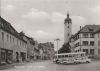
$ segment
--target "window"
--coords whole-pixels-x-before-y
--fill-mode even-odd
[[[14,42],[14,37],[13,39],[13,44]]]
[[[94,38],[94,34],[90,34],[90,38]]]
[[[21,40],[20,42],[20,47],[21,45]]]
[[[68,36],[69,38],[69,34],[68,32]]]
[[[3,49],[1,49],[1,62],[6,62],[6,51]]]
[[[69,29],[69,26],[68,27]]]
[[[79,36],[78,34],[78,38],[79,40]]]
[[[11,41],[11,35],[10,37],[10,43]]]
[[[83,41],[83,45],[86,46],[88,45],[88,41]]]
[[[65,55],[65,57],[68,57],[68,55]]]
[[[86,33],[84,33],[83,36],[83,38],[88,38],[88,34]]]
[[[62,58],[64,58],[64,55],[62,55]]]
[[[90,45],[93,46],[94,46],[94,41],[90,41]]]
[[[18,44],[18,38],[17,40],[17,46]]]
[[[7,34],[7,42],[9,40],[9,36]]]
[[[58,58],[61,58],[61,56],[58,56]]]
[[[4,40],[4,33],[2,31],[2,40]]]
[[[100,46],[100,41],[98,41],[98,46]]]
[[[100,49],[98,49],[98,54],[100,54]]]
[[[100,33],[98,33],[98,37],[100,37]]]
[[[94,49],[90,49],[90,54],[93,55],[94,55]]]
[[[78,41],[78,47],[80,45]]]
[[[87,56],[88,52],[88,49],[83,49],[83,52],[87,53],[86,54]]]

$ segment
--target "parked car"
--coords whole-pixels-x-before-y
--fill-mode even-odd
[[[74,59],[74,63],[77,64],[81,63],[80,62],[80,59]]]
[[[90,63],[91,61],[92,60],[87,57],[83,57],[85,58],[75,59],[74,62],[75,64],[82,63]]]
[[[87,58],[83,58],[79,61],[82,63],[90,63],[91,61],[91,59],[90,59],[86,57]]]

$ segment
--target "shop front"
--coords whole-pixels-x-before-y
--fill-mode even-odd
[[[6,62],[8,63],[12,63],[13,59],[12,61],[13,57],[13,51],[11,50],[6,50]]]
[[[13,51],[12,50],[8,50],[8,49],[1,48],[0,51],[0,65],[8,63],[12,63],[12,57]]]
[[[0,54],[1,58],[0,56],[0,65],[7,63],[6,62],[6,50],[1,48],[0,51],[1,51]]]
[[[26,61],[26,53],[24,52],[20,52],[20,55],[21,59],[23,62]]]

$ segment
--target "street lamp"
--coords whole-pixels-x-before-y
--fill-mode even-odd
[[[81,32],[79,36],[80,36],[80,51],[82,51],[81,48]],[[80,33],[81,31],[81,25],[80,27]]]
[[[55,40],[57,43],[57,55],[58,53],[58,43],[60,40],[61,39],[57,38]],[[58,59],[58,56],[57,57]]]

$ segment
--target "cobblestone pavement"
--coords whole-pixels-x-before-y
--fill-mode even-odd
[[[16,65],[12,68],[7,69],[7,71],[9,70],[12,71],[19,71],[17,70],[26,71],[100,71],[100,61],[91,61],[93,62],[86,64],[85,62],[85,64],[71,65],[64,65],[58,64],[60,65],[56,64],[55,64],[51,61],[39,61],[41,62],[37,62],[27,63],[26,64],[19,66],[20,65]]]

